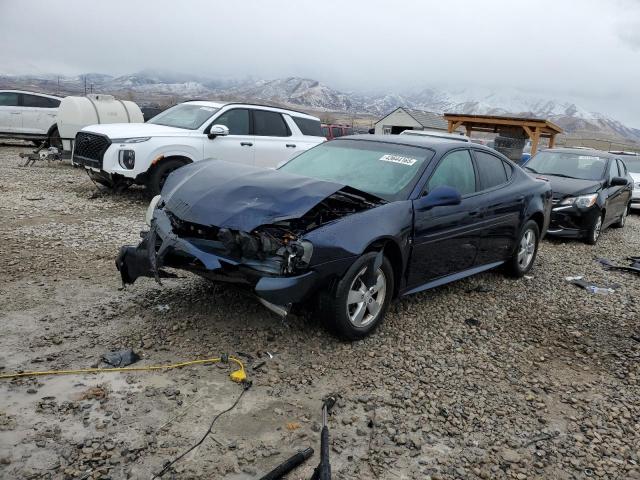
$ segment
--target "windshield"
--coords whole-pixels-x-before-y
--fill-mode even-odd
[[[186,129],[195,130],[204,124],[218,109],[214,107],[191,104],[179,104],[170,108],[150,119],[147,123],[167,126]]]
[[[389,201],[407,199],[419,178],[424,166],[433,156],[433,152],[427,149],[381,142],[350,140],[334,140],[322,144],[301,154],[282,166],[281,170],[318,179],[344,184]]]
[[[569,152],[543,151],[534,156],[526,165],[524,168],[534,173],[559,176],[587,180],[600,180],[603,176],[606,163],[606,158],[597,156],[597,152],[573,153]]]
[[[636,173],[640,173],[640,157],[633,157],[629,156],[623,158],[623,162],[624,162],[629,172]]]

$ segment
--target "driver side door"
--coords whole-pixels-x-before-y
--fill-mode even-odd
[[[215,159],[252,165],[255,163],[255,137],[251,134],[250,121],[250,113],[248,109],[244,108],[234,108],[225,111],[215,118],[210,125],[225,125],[229,130],[229,135],[225,136],[220,136],[210,139],[205,135],[204,140],[203,159]]]
[[[459,205],[437,207],[424,211],[414,210],[414,241],[410,266],[408,283],[409,287],[415,287],[439,278],[473,268],[480,243],[482,231],[480,210],[476,204],[477,177],[471,155],[468,149],[460,149],[446,154],[440,161],[427,183],[423,196],[436,187],[446,185],[454,188],[460,192],[462,199]]]

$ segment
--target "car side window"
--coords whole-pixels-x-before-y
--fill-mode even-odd
[[[260,110],[254,110],[253,113],[254,131],[254,135],[259,136],[287,137],[291,135],[291,134],[281,114],[276,112]]]
[[[459,150],[447,154],[440,162],[436,168],[429,181],[427,187],[427,192],[431,191],[435,188],[441,186],[449,186],[458,190],[462,196],[476,192],[476,181],[474,168],[469,150]]]
[[[249,135],[249,111],[246,109],[233,109],[225,112],[215,119],[213,123],[215,125],[223,125],[227,127],[230,135]]]
[[[609,180],[613,179],[612,178],[620,176],[619,174],[618,167],[616,161],[612,159],[610,162],[609,171]]]
[[[507,174],[503,160],[493,155],[479,151],[474,151],[478,170],[478,174],[480,182],[480,189],[483,190],[489,189],[500,185],[506,183],[508,180]]]
[[[60,101],[46,97],[39,96],[37,95],[23,94],[22,106],[26,107],[47,108],[56,108],[60,105]]]
[[[12,92],[2,92],[4,93],[0,93],[0,106],[18,106],[18,93]]]

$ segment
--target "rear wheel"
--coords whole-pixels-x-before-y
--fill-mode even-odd
[[[626,205],[624,210],[619,220],[615,223],[612,226],[616,228],[622,228],[625,226],[626,222],[626,217],[628,216],[629,210],[629,205]]]
[[[602,232],[603,218],[605,214],[600,214],[594,221],[586,236],[585,242],[590,245],[595,245],[597,242]]]
[[[525,223],[522,229],[519,237],[517,247],[513,255],[507,263],[507,270],[510,276],[520,278],[530,271],[534,263],[537,253],[540,235],[538,224],[534,220],[530,220]]]
[[[320,315],[322,320],[330,326],[338,336],[350,340],[362,339],[372,332],[380,323],[385,315],[392,297],[394,289],[394,280],[392,267],[388,259],[383,256],[382,263],[376,270],[375,274],[371,275],[371,269],[375,267],[375,261],[378,253],[372,252],[363,255],[353,264],[332,291],[323,293],[321,300]]]
[[[169,174],[175,170],[185,165],[185,161],[174,159],[176,160],[169,159],[162,162],[154,168],[148,179],[147,187],[151,195],[154,196],[159,195]]]

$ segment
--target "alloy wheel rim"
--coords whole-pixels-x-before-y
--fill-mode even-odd
[[[355,277],[351,284],[348,292],[346,309],[348,318],[352,324],[357,327],[364,327],[369,325],[375,321],[381,312],[385,299],[387,282],[383,271],[379,268],[377,272],[375,284],[367,288],[362,279],[368,267],[364,267]]]
[[[602,218],[603,217],[598,217],[598,218],[594,227],[593,236],[594,241],[596,241],[598,239],[601,232]]]
[[[517,256],[518,266],[523,270],[529,267],[534,255],[535,251],[535,234],[532,229],[528,229],[523,235],[520,242]]]

